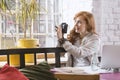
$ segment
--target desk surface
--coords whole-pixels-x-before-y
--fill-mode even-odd
[[[88,75],[90,74],[86,75],[82,74],[77,75],[73,74],[67,74],[55,73],[55,77],[61,80],[99,80],[99,75],[95,74],[96,75]]]
[[[55,68],[51,71],[54,71],[55,77],[59,79],[60,80],[105,80],[103,79],[107,80],[109,79],[106,79],[106,76],[108,76],[107,72],[105,70],[99,69],[95,71],[92,71],[90,67],[62,67],[60,68]]]
[[[92,68],[88,67],[63,67],[59,68],[55,68],[51,71],[55,71],[55,73],[54,73],[56,78],[60,79],[61,80],[99,80],[99,75],[97,71],[95,71],[89,70]]]

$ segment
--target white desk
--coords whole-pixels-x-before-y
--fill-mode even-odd
[[[55,72],[56,73],[54,73],[56,78],[58,78],[60,80],[99,80],[100,78],[99,73],[103,73],[107,71],[100,69],[99,69],[95,71],[92,71],[90,66],[86,67],[67,67],[55,68],[51,70]]]

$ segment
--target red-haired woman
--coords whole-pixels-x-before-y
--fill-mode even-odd
[[[66,38],[65,40],[62,33],[62,30],[60,26],[58,26],[57,31],[57,35],[59,43],[60,46],[61,44],[63,48],[67,51],[68,59],[67,66],[81,67],[82,66],[89,66],[91,63],[91,59],[94,54],[98,53],[100,46],[99,41],[99,37],[96,32],[95,27],[95,23],[94,18],[92,14],[92,13],[86,11],[82,11],[82,12],[77,13],[74,18],[75,23],[73,28],[68,36],[67,40]]]

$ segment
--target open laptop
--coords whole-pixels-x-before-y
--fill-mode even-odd
[[[102,49],[101,63],[101,68],[120,68],[120,45],[104,45]]]

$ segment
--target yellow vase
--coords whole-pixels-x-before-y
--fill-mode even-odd
[[[39,42],[38,39],[20,39],[18,42],[17,47],[22,48],[34,48],[38,47]],[[25,62],[28,63],[34,63],[34,54],[25,54]]]
[[[34,48],[38,47],[39,43],[38,39],[20,39],[19,41],[18,39],[17,47],[20,48]],[[19,66],[20,64],[20,55],[18,54],[14,54],[16,55],[10,55],[10,65]],[[25,54],[25,63],[34,63],[34,54]]]

